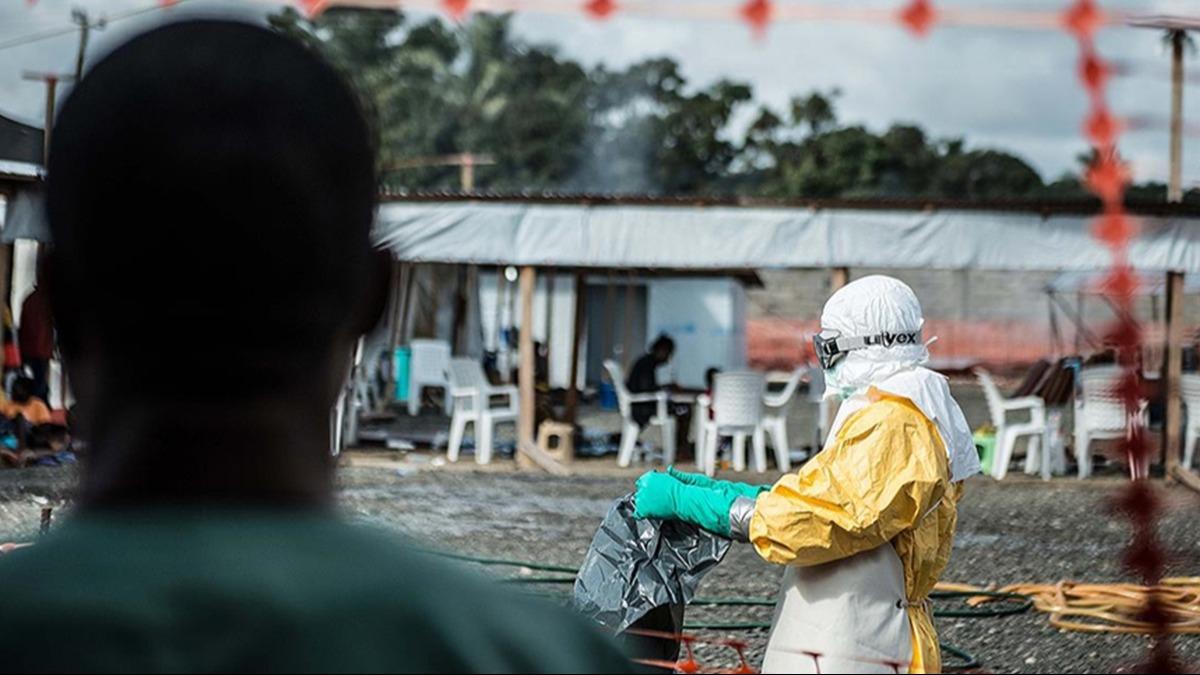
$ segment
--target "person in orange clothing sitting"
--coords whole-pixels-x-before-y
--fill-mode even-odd
[[[45,401],[34,394],[35,382],[29,377],[18,377],[13,383],[11,399],[0,401],[0,415],[9,420],[23,419],[32,426],[38,426],[52,423],[51,411]]]
[[[43,400],[34,394],[35,381],[27,377],[20,377],[13,381],[11,398],[4,398],[0,393],[0,415],[17,439],[16,449],[0,449],[0,460],[11,466],[27,466],[40,460],[48,451],[53,454],[64,447],[65,427],[56,423],[48,406]]]

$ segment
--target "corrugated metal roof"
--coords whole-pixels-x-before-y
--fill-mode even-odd
[[[1134,27],[1163,29],[1168,30],[1200,30],[1200,17],[1162,14],[1158,15],[1143,15],[1133,16],[1127,19],[1127,24]]]
[[[1098,199],[1049,200],[1020,198],[981,200],[914,198],[840,198],[778,199],[737,196],[704,195],[692,196],[669,196],[634,194],[562,193],[549,191],[508,193],[497,192],[415,191],[411,192],[384,192],[379,196],[382,202],[436,202],[441,203],[470,202],[548,205],[614,206],[734,207],[753,208],[792,208],[813,210],[956,211],[980,211],[1050,215],[1090,215],[1099,213],[1102,206]],[[1139,200],[1126,201],[1128,211],[1137,215],[1172,217],[1200,217],[1200,204]]]

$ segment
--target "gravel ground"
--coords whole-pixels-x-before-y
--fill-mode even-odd
[[[576,476],[562,478],[516,473],[508,462],[494,464],[485,471],[466,465],[436,468],[427,455],[415,455],[406,460],[387,452],[353,456],[340,473],[342,506],[349,516],[410,536],[438,549],[483,556],[570,565],[580,563],[598,523],[613,499],[630,490],[636,471],[617,471],[609,461],[578,462]],[[1070,579],[1097,582],[1130,580],[1120,568],[1120,553],[1129,536],[1128,522],[1110,513],[1108,504],[1122,483],[1113,477],[1080,482],[1061,478],[1047,484],[1018,476],[999,483],[983,478],[972,479],[962,506],[954,554],[943,579],[980,585]],[[942,640],[975,654],[988,672],[1118,672],[1128,670],[1147,646],[1142,637],[1058,632],[1049,626],[1044,615],[1030,614],[1002,618],[938,620]],[[36,533],[42,500],[58,502],[70,495],[76,473],[68,468],[0,472],[0,540],[28,539]],[[1179,487],[1163,490],[1168,512],[1160,522],[1160,534],[1169,550],[1171,575],[1200,574],[1200,526],[1196,518],[1200,498]],[[762,562],[746,547],[737,547],[705,580],[699,593],[708,596],[774,596],[780,571]],[[698,608],[688,613],[689,620],[770,621],[770,607]],[[749,640],[751,664],[760,662],[766,631],[712,634]],[[1200,663],[1200,636],[1176,637],[1176,648],[1189,663]],[[703,664],[732,663],[732,651],[710,647],[699,653]],[[501,568],[489,568],[491,574],[515,573]]]

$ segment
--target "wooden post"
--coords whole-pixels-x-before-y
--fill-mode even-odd
[[[533,326],[534,291],[536,283],[536,272],[532,266],[523,266],[520,271],[519,283],[520,287],[521,318],[519,338],[519,403],[517,464],[520,469],[531,469],[535,465],[527,455],[527,449],[534,447],[535,401]]]
[[[831,285],[830,294],[832,294],[848,284],[849,280],[849,270],[845,267],[839,267],[831,269]]]
[[[467,193],[473,193],[475,188],[474,157],[469,154],[464,154],[462,162],[460,166],[460,183],[462,192]]]
[[[61,81],[69,82],[74,80],[73,76],[55,73],[24,72],[23,79],[34,81],[42,81],[46,88],[43,137],[43,169],[48,165],[49,153],[56,101],[57,84]]]
[[[1169,178],[1167,202],[1181,202],[1183,198],[1182,175],[1183,88],[1184,84],[1183,59],[1187,33],[1183,30],[1172,30],[1170,34],[1172,51],[1171,84],[1170,143],[1169,154]]]
[[[1166,474],[1169,480],[1180,466],[1181,448],[1180,430],[1182,418],[1180,387],[1182,372],[1182,311],[1184,275],[1180,272],[1167,272],[1166,319],[1167,361],[1165,369],[1165,406],[1163,447],[1165,455]]]
[[[575,298],[570,371],[566,394],[566,408],[565,415],[566,421],[574,425],[577,420],[577,412],[579,393],[578,385],[580,354],[582,336],[586,328],[586,298],[587,292],[585,275],[581,273],[576,273],[574,283]]]
[[[550,379],[550,373],[552,369],[553,323],[553,313],[555,276],[552,270],[546,276],[546,285],[545,332],[543,346],[547,362],[547,378]]]
[[[1077,292],[1076,297],[1075,345],[1074,346],[1075,356],[1082,356],[1082,349],[1084,334],[1083,321],[1084,323],[1084,296],[1082,292]]]

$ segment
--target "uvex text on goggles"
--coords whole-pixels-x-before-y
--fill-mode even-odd
[[[874,346],[886,347],[916,345],[922,341],[920,331],[894,333],[885,331],[878,334],[866,336],[843,336],[837,330],[824,330],[813,336],[814,350],[822,368],[827,370],[832,368],[852,351]]]

